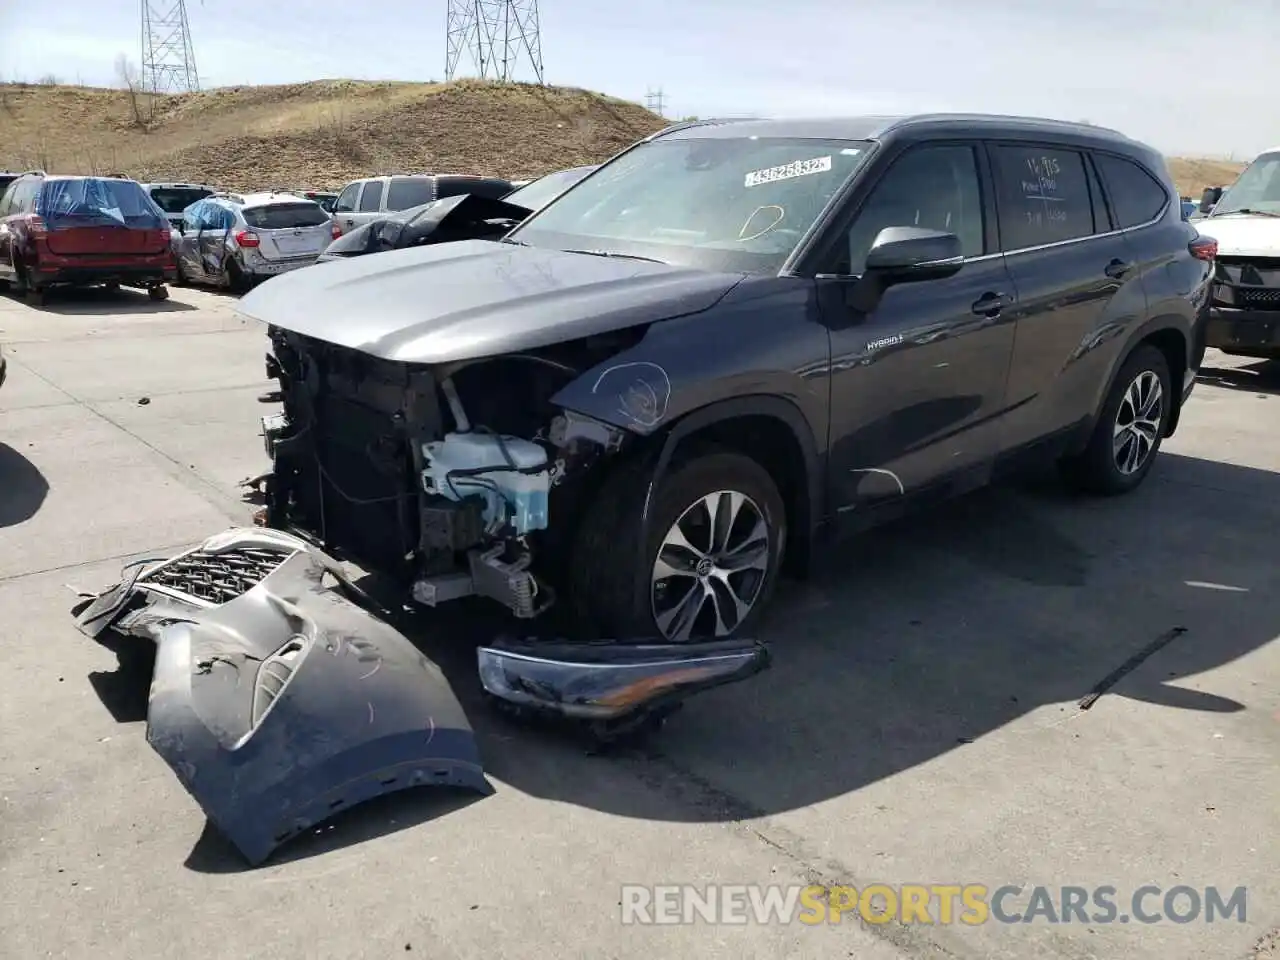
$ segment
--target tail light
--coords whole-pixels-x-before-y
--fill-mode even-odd
[[[259,246],[260,242],[259,238],[256,234],[249,231],[241,231],[236,233],[234,238],[238,246],[244,248],[255,248]]]
[[[34,236],[41,236],[47,234],[48,230],[45,221],[38,215],[33,214],[28,216],[26,222],[29,233]]]
[[[340,225],[337,221],[333,221],[331,225],[331,240],[338,240],[342,235],[342,229]]]
[[[1218,251],[1218,242],[1213,237],[1199,236],[1189,244],[1189,251],[1193,257],[1200,260],[1211,262],[1215,259]]]

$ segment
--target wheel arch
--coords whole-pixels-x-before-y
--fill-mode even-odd
[[[1192,339],[1184,318],[1172,315],[1153,317],[1132,332],[1114,358],[1094,402],[1087,426],[1081,435],[1085,444],[1096,425],[1098,416],[1113,388],[1123,365],[1139,346],[1150,345],[1161,351],[1169,367],[1171,392],[1171,410],[1165,436],[1172,436],[1179,421],[1183,400],[1183,379],[1189,366]]]
[[[663,432],[645,494],[640,520],[638,564],[644,564],[654,492],[678,452],[706,444],[731,449],[755,460],[772,475],[783,499],[790,533],[784,558],[784,569],[799,573],[808,571],[816,530],[823,516],[822,460],[812,429],[798,406],[786,398],[772,395],[747,395],[721,400],[697,409],[676,420]]]

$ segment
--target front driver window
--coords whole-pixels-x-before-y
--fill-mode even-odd
[[[940,145],[913,149],[898,159],[874,188],[850,229],[840,262],[833,272],[848,275],[859,275],[864,271],[866,257],[879,232],[886,227],[915,226],[948,232],[959,236],[965,257],[981,256],[985,252],[980,186],[974,151],[970,146]]]

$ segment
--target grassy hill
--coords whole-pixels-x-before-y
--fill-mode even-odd
[[[335,188],[358,176],[390,171],[463,172],[522,178],[573,165],[600,161],[638,138],[659,129],[666,121],[636,104],[579,89],[497,84],[469,79],[448,84],[324,80],[301,84],[221,88],[198,93],[152,97],[123,90],[35,84],[0,84],[0,169],[42,168],[67,173],[122,173],[140,179],[195,180],[235,189],[276,186]],[[1168,163],[1181,193],[1197,197],[1204,186],[1231,183],[1243,165],[1221,161],[1171,158]]]
[[[191,180],[237,189],[273,186],[335,188],[354,178],[378,172],[457,172],[523,178],[574,165],[598,162],[668,122],[635,104],[579,89],[497,84],[471,80],[442,84],[324,80],[295,85],[221,88],[192,94],[150,96],[112,89],[18,84],[0,85],[0,169],[40,168],[66,173],[123,173],[136,179]]]

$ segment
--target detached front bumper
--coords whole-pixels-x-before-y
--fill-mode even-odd
[[[113,632],[148,638],[158,647],[147,715],[147,738],[211,820],[252,865],[264,861],[277,846],[336,813],[374,797],[414,786],[454,786],[489,794],[475,738],[460,704],[443,673],[399,632],[356,600],[362,597],[333,559],[299,538],[271,529],[232,529],[170,559],[126,568],[123,580],[90,601],[75,617],[82,632],[102,642]],[[489,694],[522,709],[590,722],[602,733],[612,733],[664,712],[686,695],[757,673],[769,663],[764,645],[748,641],[678,645],[602,641],[590,643],[495,643],[478,650],[479,677]]]
[[[1280,310],[1253,310],[1227,307],[1214,305],[1210,310],[1206,336],[1207,346],[1233,351],[1280,352]]]

